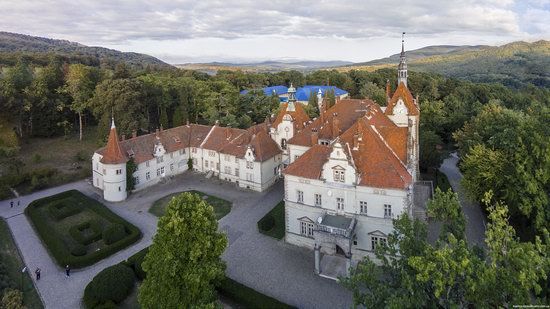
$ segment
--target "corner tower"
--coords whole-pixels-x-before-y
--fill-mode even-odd
[[[125,200],[127,197],[126,184],[126,166],[127,158],[123,153],[119,143],[118,137],[114,120],[113,118],[110,132],[106,148],[100,161],[103,166],[103,193],[105,201],[114,202],[119,202]]]

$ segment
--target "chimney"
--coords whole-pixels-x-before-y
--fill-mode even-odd
[[[159,136],[159,128],[157,128],[155,132],[156,137],[158,140]]]
[[[132,138],[136,138],[137,136],[137,130],[134,129],[132,132]]]
[[[163,125],[161,124],[160,129],[161,133],[163,130]]]
[[[357,133],[355,133],[353,137],[353,150],[358,150],[359,148],[359,134]]]
[[[126,137],[125,138],[125,134],[122,134],[121,136],[121,140],[124,141],[125,141]]]
[[[388,104],[390,100],[390,96],[391,88],[389,79],[387,79],[386,88],[386,98]]]
[[[186,126],[189,127],[190,123],[189,124],[189,119],[187,119],[186,122]]]
[[[214,126],[219,126],[219,120],[216,120]]]
[[[338,113],[334,113],[333,115],[332,130],[333,134],[333,138],[334,138],[340,135],[340,126],[338,117]]]
[[[318,144],[318,130],[315,128],[312,129],[311,138],[311,144],[312,146]]]
[[[231,131],[229,127],[226,127],[225,131],[225,135],[226,139],[229,139],[231,136]]]

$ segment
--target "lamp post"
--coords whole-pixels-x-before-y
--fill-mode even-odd
[[[24,284],[24,274],[27,270],[27,267],[26,266],[22,268],[21,273],[21,285],[22,291],[23,293],[25,289]]]

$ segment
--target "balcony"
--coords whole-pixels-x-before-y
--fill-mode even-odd
[[[315,231],[324,234],[329,234],[334,236],[338,236],[350,239],[353,235],[353,233],[356,223],[356,219],[342,216],[325,214],[321,218],[320,223],[317,223]]]

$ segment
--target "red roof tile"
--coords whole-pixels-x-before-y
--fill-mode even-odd
[[[415,116],[419,115],[419,109],[411,93],[408,89],[402,81],[398,86],[396,90],[391,98],[385,111],[385,115],[393,115],[393,109],[400,97],[402,99],[409,112],[409,115],[413,115]]]
[[[276,127],[282,122],[284,115],[288,114],[292,117],[294,126],[297,131],[298,131],[304,128],[310,120],[301,103],[294,103],[295,107],[295,111],[287,111],[288,103],[281,103],[279,112],[275,120],[272,124],[272,127]]]
[[[127,160],[121,149],[119,144],[117,132],[113,122],[108,139],[108,141],[104,151],[102,154],[103,156],[100,162],[104,164],[121,164],[126,162]]]

